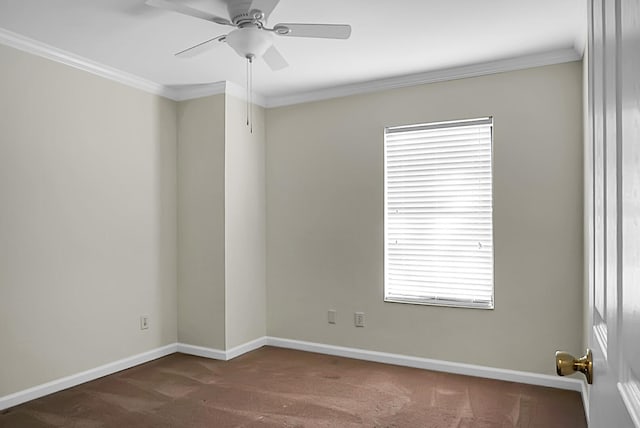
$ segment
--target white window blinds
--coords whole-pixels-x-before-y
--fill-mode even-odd
[[[395,302],[487,308],[493,308],[493,246],[492,211],[492,118],[477,119],[386,128],[384,141],[385,173],[385,300]]]

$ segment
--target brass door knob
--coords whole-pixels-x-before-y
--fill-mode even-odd
[[[555,355],[556,363],[556,371],[559,376],[569,375],[578,371],[584,374],[589,385],[593,383],[593,366],[592,353],[590,349],[587,349],[586,355],[577,359],[569,353],[562,351],[557,351]]]

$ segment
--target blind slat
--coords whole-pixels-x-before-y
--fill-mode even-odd
[[[385,300],[415,303],[493,308],[493,238],[492,215],[492,118],[478,119],[396,127],[385,129]]]

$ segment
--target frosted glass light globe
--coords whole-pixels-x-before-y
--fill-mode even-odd
[[[261,57],[265,52],[273,43],[273,35],[269,32],[253,27],[247,27],[234,30],[227,35],[226,40],[229,46],[231,46],[241,57]]]

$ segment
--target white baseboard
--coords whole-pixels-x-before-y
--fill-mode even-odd
[[[177,352],[197,356],[219,360],[227,361],[266,345],[267,339],[266,337],[262,337],[237,346],[226,351],[218,349],[211,348],[187,344],[181,343],[177,343]]]
[[[4,409],[120,371],[177,352],[219,360],[227,361],[266,345],[277,347],[351,358],[362,360],[423,369],[507,381],[550,387],[580,392],[586,409],[588,408],[587,390],[584,382],[578,379],[559,377],[548,375],[453,362],[338,346],[274,337],[265,336],[232,348],[226,351],[181,343],[171,344],[73,375],[56,380],[5,396],[0,398],[0,410]]]
[[[267,344],[267,337],[262,337],[238,346],[237,346],[226,351],[226,360],[232,359],[249,352],[261,348]]]
[[[145,352],[110,363],[101,366],[30,388],[8,395],[0,397],[0,410],[15,406],[22,403],[90,381],[111,374],[145,363],[176,352],[177,348],[177,344],[171,344]]]
[[[273,337],[267,337],[266,344],[272,346],[351,358],[369,361],[443,372],[507,381],[536,385],[583,392],[583,382],[577,379],[560,377],[535,373],[460,363],[417,357],[352,348]]]
[[[177,352],[186,354],[219,360],[227,360],[225,351],[217,349],[199,346],[186,344],[182,343],[177,343]]]

